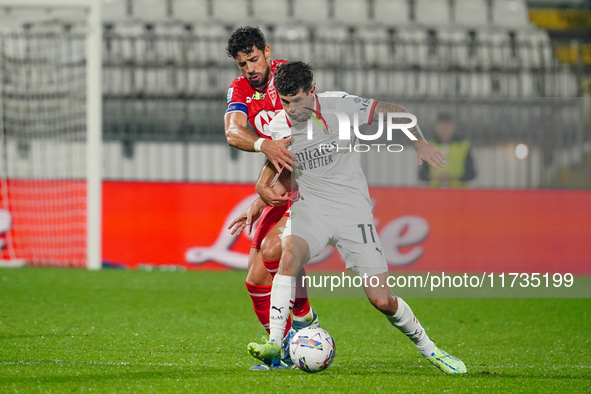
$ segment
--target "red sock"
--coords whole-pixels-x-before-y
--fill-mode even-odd
[[[270,261],[268,260],[262,259],[263,263],[273,278],[274,278],[278,270],[280,260],[274,260]]]
[[[260,322],[269,334],[269,324],[270,300],[271,286],[264,286],[254,285],[245,281],[246,287],[253,304],[253,308]],[[288,332],[291,327],[291,316],[287,322],[285,334]]]
[[[293,315],[298,317],[307,315],[310,311],[311,308],[309,303],[307,287],[301,283],[296,284],[296,296],[295,303],[292,310]],[[307,274],[305,270],[306,269],[302,269],[301,274],[298,279]]]
[[[269,320],[270,298],[271,286],[263,286],[253,285],[247,282],[245,282],[246,287],[253,304],[253,308],[260,322],[263,326],[268,333],[269,331]]]

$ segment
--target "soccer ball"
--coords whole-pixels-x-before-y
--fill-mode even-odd
[[[312,373],[324,370],[332,363],[335,355],[335,344],[333,339],[327,331],[321,328],[304,328],[296,333],[292,339],[289,349],[290,356],[294,364],[298,366],[301,370]]]

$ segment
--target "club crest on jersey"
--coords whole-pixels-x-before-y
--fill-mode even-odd
[[[246,103],[250,103],[253,101],[260,101],[265,99],[266,94],[264,93],[259,92],[255,92],[251,97],[247,97],[246,99]]]
[[[272,111],[261,110],[255,117],[255,126],[258,131],[264,135],[269,136],[271,135],[269,124],[273,118],[276,112]]]

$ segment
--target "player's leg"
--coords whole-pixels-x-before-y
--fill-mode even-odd
[[[397,328],[409,338],[417,347],[421,354],[427,357],[434,351],[434,345],[406,302],[400,298],[393,295],[387,283],[388,272],[384,272],[379,274],[368,277],[364,284],[364,289],[370,303],[387,317],[391,324]]]
[[[270,328],[270,339],[268,343],[264,344],[252,343],[248,345],[247,349],[252,356],[261,360],[274,366],[280,363],[282,356],[282,341],[288,317],[295,301],[296,275],[292,275],[292,271],[299,272],[303,266],[310,258],[310,251],[307,243],[303,238],[285,233],[282,242],[282,253],[278,272],[274,277],[271,295]]]
[[[252,247],[250,251],[248,262],[248,270],[245,282],[247,290],[252,302],[254,311],[265,330],[269,331],[269,320],[270,294],[272,282],[272,278],[262,262],[260,249]]]
[[[265,237],[261,244],[262,260],[272,277],[274,277],[278,269],[281,256],[281,228],[286,227],[287,216],[283,216]],[[296,331],[310,326],[319,326],[320,322],[318,316],[310,305],[308,297],[307,286],[296,286],[296,296],[294,305],[292,311],[293,317],[293,321],[291,325]],[[304,267],[299,275],[307,275]]]
[[[358,221],[349,221],[339,224],[335,246],[341,255],[345,257],[348,269],[364,277],[363,285],[368,298],[374,307],[384,314],[390,323],[408,337],[417,347],[423,356],[444,372],[449,374],[466,372],[466,368],[462,361],[438,349],[431,340],[407,303],[399,297],[394,296],[388,284],[388,266],[383,254],[383,249],[379,237],[374,233],[373,216],[369,215],[365,217],[360,217]]]
[[[428,336],[419,321],[415,316],[411,308],[402,298],[394,296],[387,283],[388,273],[384,272],[370,277],[364,284],[364,289],[369,300],[375,308],[384,314],[391,324],[404,334],[416,345],[419,352],[444,373],[449,374],[459,374],[467,372],[464,364],[461,360],[438,348]]]
[[[246,287],[253,304],[253,308],[259,320],[267,332],[269,331],[269,314],[272,277],[263,262],[261,247],[263,241],[268,232],[283,215],[286,208],[279,208],[267,207],[261,217],[253,238],[248,263],[248,273],[245,282]]]
[[[261,255],[264,265],[273,278],[274,277],[278,269],[281,256],[281,228],[284,227],[287,217],[282,217],[267,233],[261,243]]]
[[[296,293],[296,281],[299,275],[294,273],[300,273],[304,265],[310,258],[310,250],[307,241],[301,237],[287,233],[282,240],[282,253],[278,272],[274,277],[271,295],[270,326],[270,340],[279,342],[282,337],[282,327],[284,327],[286,320],[295,303]]]

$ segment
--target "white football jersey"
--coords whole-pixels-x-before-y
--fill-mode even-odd
[[[328,111],[337,111],[348,115],[352,125],[354,119],[353,114],[357,112],[359,126],[370,123],[377,101],[350,95],[344,92],[327,92],[314,95],[312,127],[312,138],[308,139],[308,122],[293,123],[284,110],[280,111],[270,123],[271,136],[275,139],[281,139],[292,135],[291,150],[297,158],[299,166],[294,168],[294,177],[299,189],[300,199],[319,213],[346,216],[355,216],[372,212],[372,207],[366,179],[353,148],[356,141],[355,135],[351,129],[351,139],[339,140],[339,124],[337,115]]]

